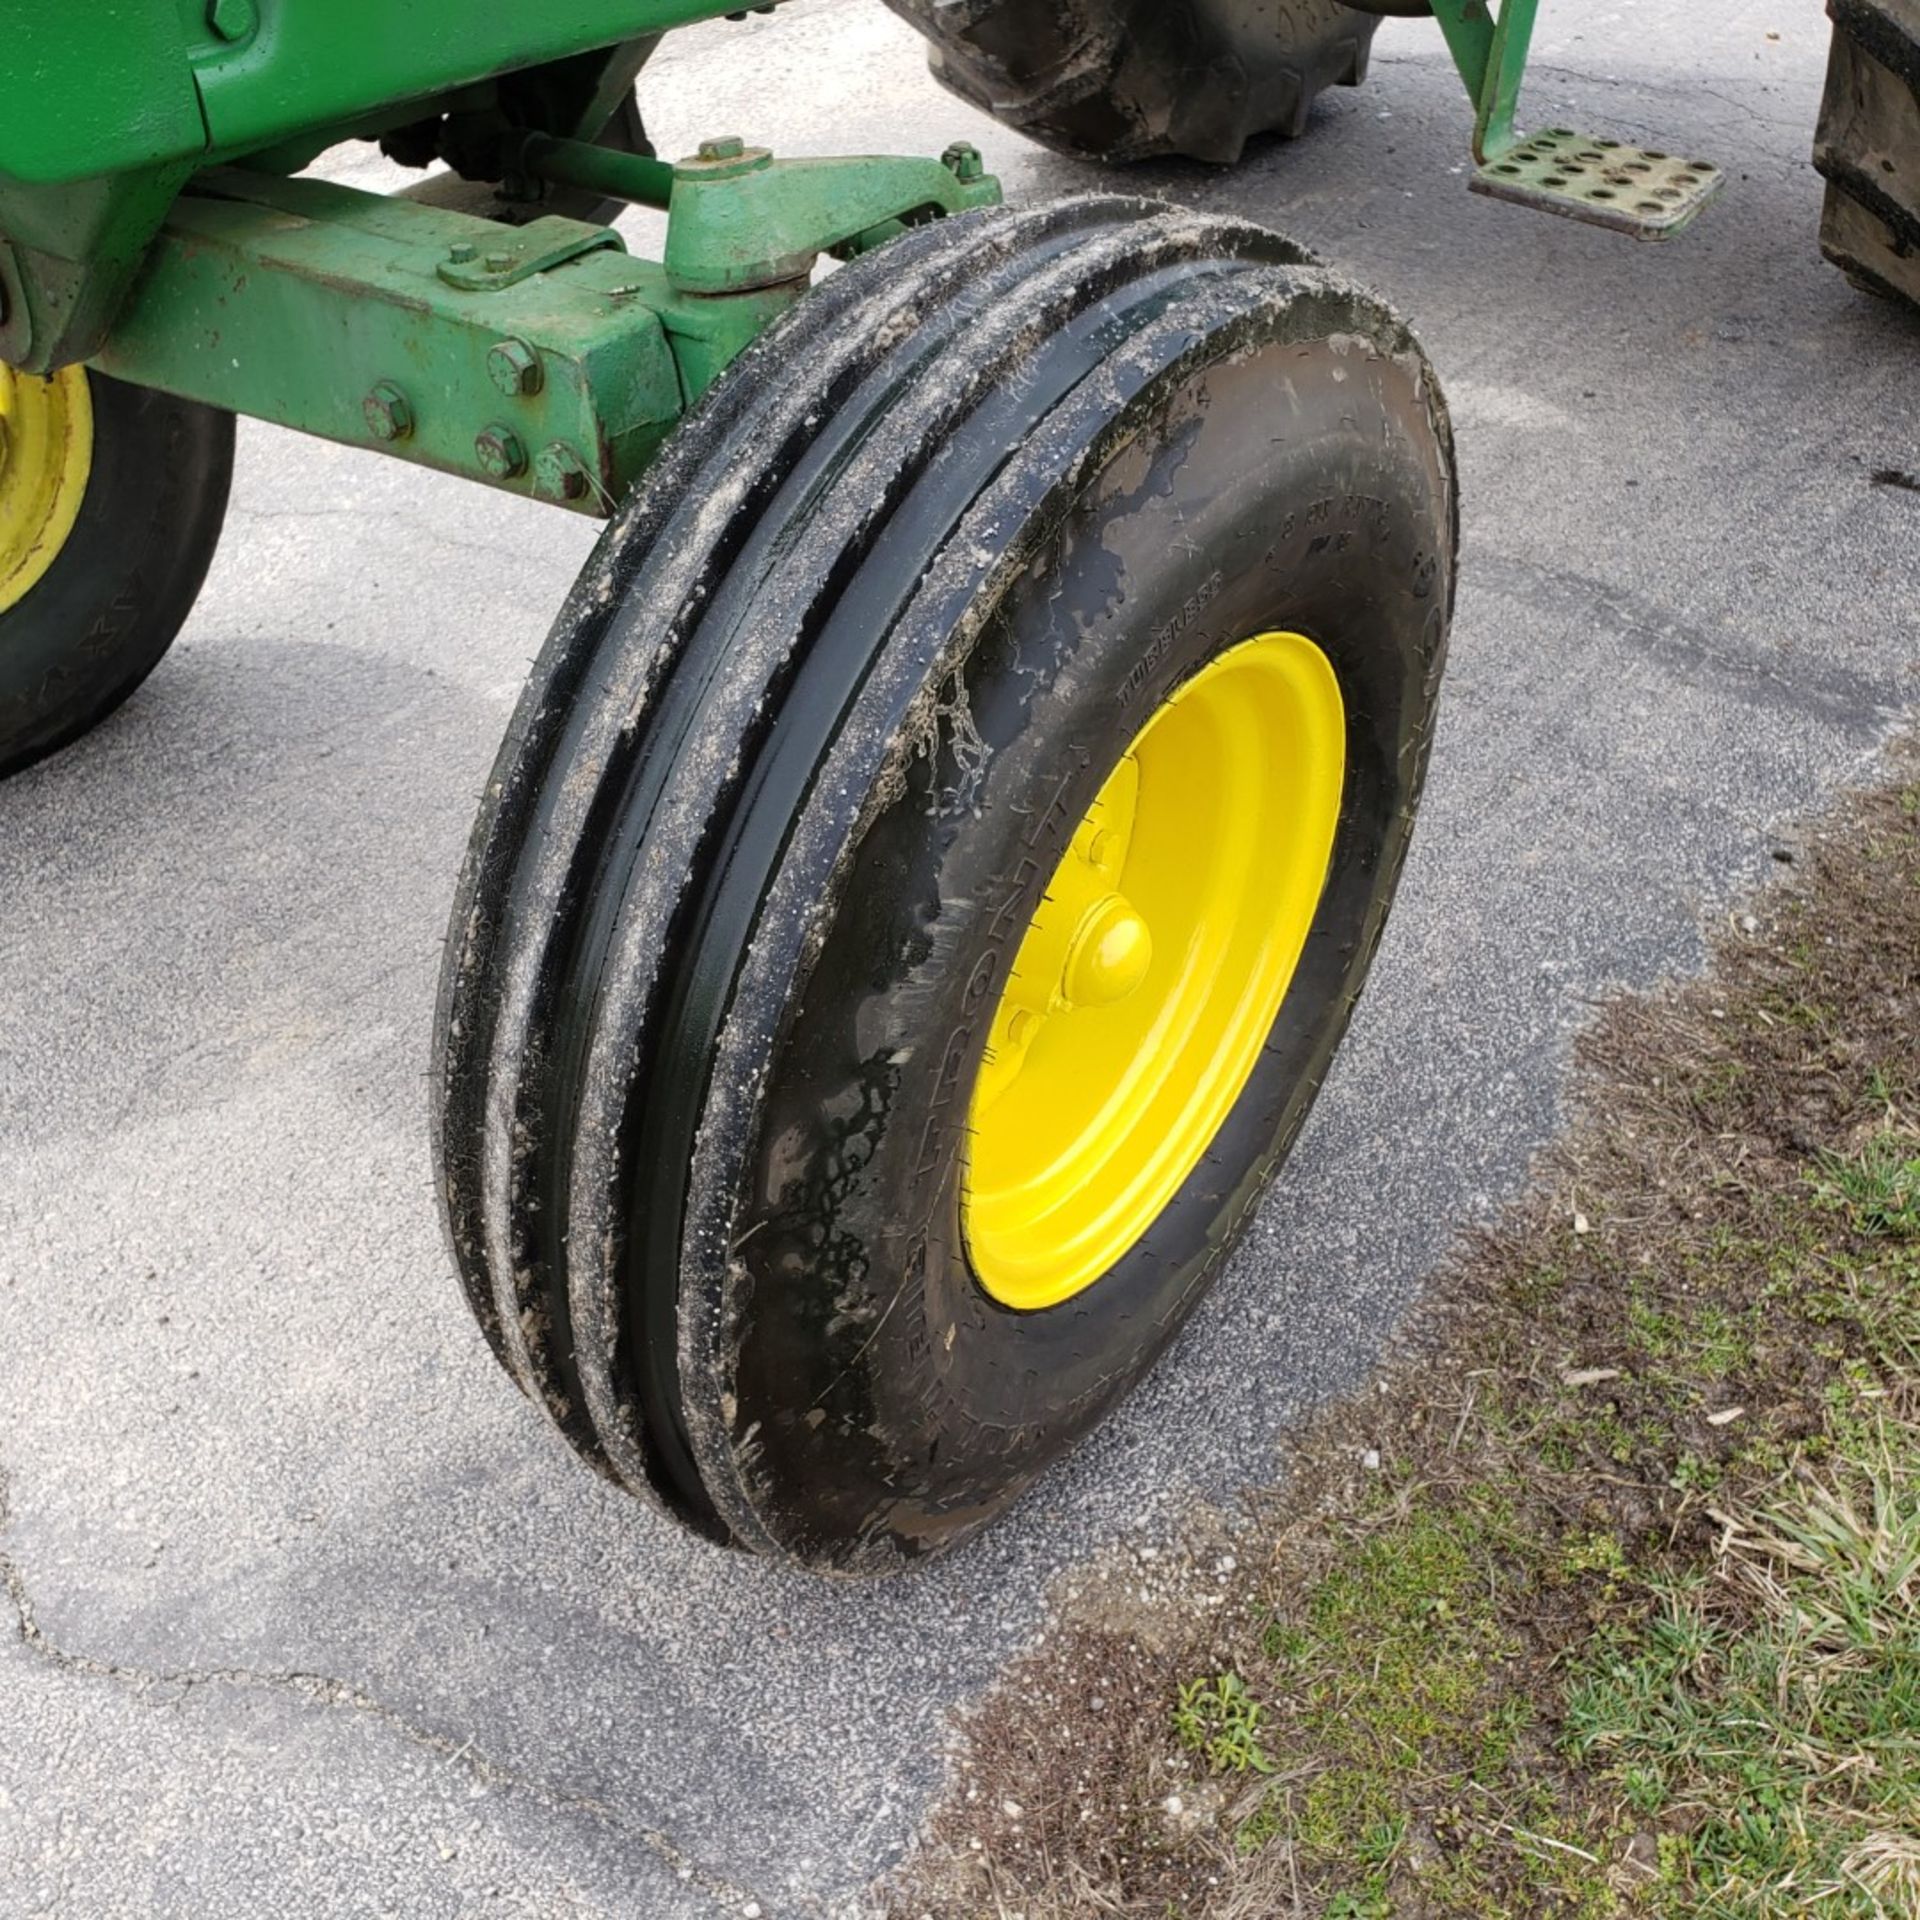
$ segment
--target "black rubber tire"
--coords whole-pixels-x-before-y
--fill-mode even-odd
[[[1248,138],[1268,132],[1294,138],[1304,132],[1314,100],[1327,86],[1361,84],[1379,18],[1329,0],[886,0],[928,41],[931,72],[946,88],[1005,124],[1062,153],[1117,163],[1173,154],[1225,165],[1236,162]]]
[[[1140,1377],[1202,1294],[1304,1118],[1364,979],[1403,858],[1426,759],[1451,602],[1456,524],[1451,440],[1431,369],[1388,311],[1266,231],[1104,197],[939,222],[841,271],[729,371],[609,528],[539,660],[489,784],[455,906],[437,1029],[437,1150],[454,1254],[499,1355],[592,1462],[711,1534],[829,1571],[878,1571],[952,1542],[989,1520]],[[998,1308],[970,1277],[954,1218],[962,1116],[993,999],[1062,841],[1147,711],[1221,647],[1273,625],[1302,627],[1332,658],[1350,711],[1349,780],[1321,913],[1266,1054],[1204,1164],[1137,1248],[1084,1294],[1039,1314]]]
[[[1828,0],[1834,23],[1829,64],[1814,149],[1815,167],[1828,182],[1821,229],[1822,252],[1858,289],[1920,309],[1920,36],[1913,7],[1881,0]]]
[[[66,745],[117,709],[155,668],[189,616],[220,538],[230,487],[234,442],[233,414],[89,373],[94,435],[91,470],[74,528],[46,573],[19,602],[0,614],[0,777],[12,774]]]

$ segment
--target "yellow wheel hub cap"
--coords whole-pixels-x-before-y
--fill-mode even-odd
[[[0,366],[0,613],[18,603],[43,577],[73,530],[91,469],[93,434],[90,394],[84,369],[68,368],[45,379]]]
[[[973,1098],[961,1214],[973,1269],[992,1298],[1014,1309],[1042,1309],[1072,1297],[1109,1271],[1152,1225],[1204,1158],[1265,1048],[1318,908],[1337,827],[1345,774],[1345,713],[1333,670],[1316,644],[1295,633],[1266,633],[1230,648],[1185,684],[1151,717],[1093,801],[1025,934],[995,1016]]]

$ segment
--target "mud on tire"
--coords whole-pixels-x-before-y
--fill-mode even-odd
[[[1419,348],[1389,311],[1266,230],[1107,197],[942,220],[838,272],[727,372],[610,526],[533,672],[483,801],[447,944],[436,1063],[439,1165],[452,1244],[475,1311],[506,1368],[598,1469],[710,1535],[832,1572],[879,1571],[965,1538],[1104,1415],[1154,1361],[1210,1284],[1306,1115],[1364,979],[1399,874],[1425,765],[1451,601],[1456,520],[1445,410]],[[962,1212],[968,1105],[1013,953],[1078,822],[1142,721],[1225,651],[1274,627],[1312,635],[1339,679],[1350,743],[1324,880],[1289,993],[1205,1159],[1113,1268],[1061,1306],[1011,1311],[970,1267]]]
[[[1170,155],[1231,165],[1254,134],[1302,134],[1315,97],[1330,85],[1358,85],[1364,78],[1377,18],[1329,0],[886,0],[928,40],[930,68],[942,85],[1003,123],[1061,152],[1110,162]]]

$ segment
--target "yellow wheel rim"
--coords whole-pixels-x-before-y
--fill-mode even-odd
[[[971,1263],[986,1292],[1008,1308],[1038,1310],[1071,1298],[1108,1272],[1153,1224],[1207,1153],[1266,1045],[1318,909],[1337,826],[1345,774],[1345,715],[1337,681],[1322,650],[1297,633],[1265,633],[1230,648],[1177,690],[1136,737],[1081,822],[1021,945],[994,1018],[972,1101],[961,1216]]]
[[[40,582],[71,534],[90,475],[94,439],[90,395],[85,370],[71,367],[44,379],[0,366],[0,613],[13,607]]]

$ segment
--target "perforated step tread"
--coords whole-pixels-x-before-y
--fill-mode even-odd
[[[1726,174],[1714,164],[1563,128],[1550,128],[1531,136],[1476,170],[1469,183],[1474,191],[1649,240],[1667,239],[1686,227],[1723,188]]]

